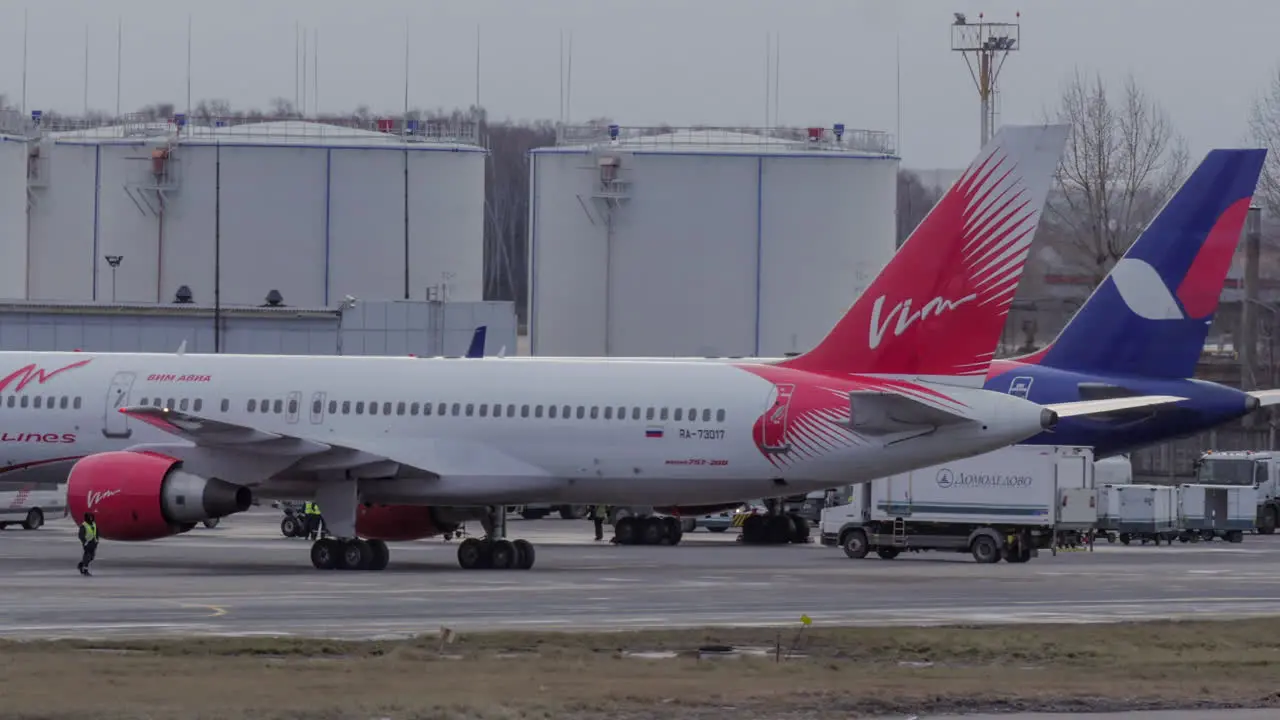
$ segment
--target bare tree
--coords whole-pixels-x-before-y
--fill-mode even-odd
[[[1068,262],[1099,283],[1186,176],[1187,160],[1186,142],[1176,132],[1165,110],[1144,91],[1130,75],[1116,97],[1109,92],[1100,76],[1089,82],[1077,70],[1065,85],[1055,120],[1070,125],[1070,135],[1056,178],[1056,186],[1047,203],[1045,221],[1066,246],[1059,249]]]
[[[909,170],[899,170],[897,177],[897,199],[896,218],[897,222],[896,245],[899,247],[941,198],[941,192],[937,189],[925,185],[918,174]]]
[[[208,123],[213,120],[219,119],[223,119],[232,117],[232,111],[230,102],[224,99],[203,99],[198,102],[193,112],[195,119],[204,123]]]
[[[301,117],[294,106],[294,102],[283,97],[276,97],[271,100],[270,106],[272,115],[276,118],[288,118]]]
[[[1280,147],[1280,68],[1277,68],[1266,91],[1255,100],[1249,116],[1250,137],[1251,141],[1268,150],[1262,173],[1258,183],[1257,194],[1269,217],[1275,218],[1280,211]]]

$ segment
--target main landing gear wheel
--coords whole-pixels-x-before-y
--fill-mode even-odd
[[[385,570],[389,561],[389,550],[385,542],[378,540],[367,541],[362,539],[341,540],[334,538],[323,538],[312,544],[311,557],[314,568],[324,570]]]
[[[482,540],[475,538],[468,538],[459,545],[457,555],[460,567],[467,570],[478,569],[496,569],[505,570],[514,569],[527,570],[533,567],[536,555],[532,543],[526,540],[520,539],[514,541],[502,540]]]
[[[464,569],[528,570],[534,566],[536,556],[534,546],[527,540],[519,539],[512,541],[505,537],[505,513],[503,508],[491,509],[487,517],[481,520],[487,534],[483,540],[474,537],[463,540],[458,546],[457,555],[459,566]]]
[[[676,545],[682,540],[683,534],[682,522],[679,518],[650,516],[646,517],[628,516],[619,519],[615,525],[615,538],[618,545]]]
[[[811,528],[807,520],[793,513],[784,515],[756,515],[749,517],[744,521],[741,538],[742,543],[755,545],[766,544],[774,545],[789,544],[803,544],[809,541]]]

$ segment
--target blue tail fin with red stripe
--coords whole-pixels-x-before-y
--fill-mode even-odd
[[[1184,379],[1193,376],[1229,270],[1267,152],[1261,149],[1220,149],[1212,150],[1156,216],[1049,347],[1036,354],[1034,362],[1051,367],[1084,372]]]

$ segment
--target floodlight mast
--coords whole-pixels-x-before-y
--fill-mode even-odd
[[[952,50],[963,54],[979,93],[981,111],[980,134],[980,147],[985,146],[994,133],[998,111],[998,75],[1009,52],[1020,50],[1020,11],[1015,23],[1001,23],[985,22],[983,14],[979,13],[979,23],[969,23],[964,13],[955,13],[952,28]]]

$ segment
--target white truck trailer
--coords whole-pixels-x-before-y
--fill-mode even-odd
[[[1273,452],[1236,451],[1206,451],[1196,462],[1196,484],[1236,486],[1257,486],[1256,531],[1260,534],[1272,535],[1280,522],[1280,499],[1278,491],[1280,484],[1280,458]]]
[[[1041,550],[1054,547],[1065,535],[1081,536],[1092,530],[1098,516],[1093,484],[1094,466],[1091,449],[1083,447],[1017,445],[977,456],[876,480],[854,487],[849,503],[825,508],[820,522],[822,544],[840,546],[849,558],[859,559],[874,551],[881,559],[893,559],[904,551],[936,550],[971,553],[978,563],[1027,562]]]

